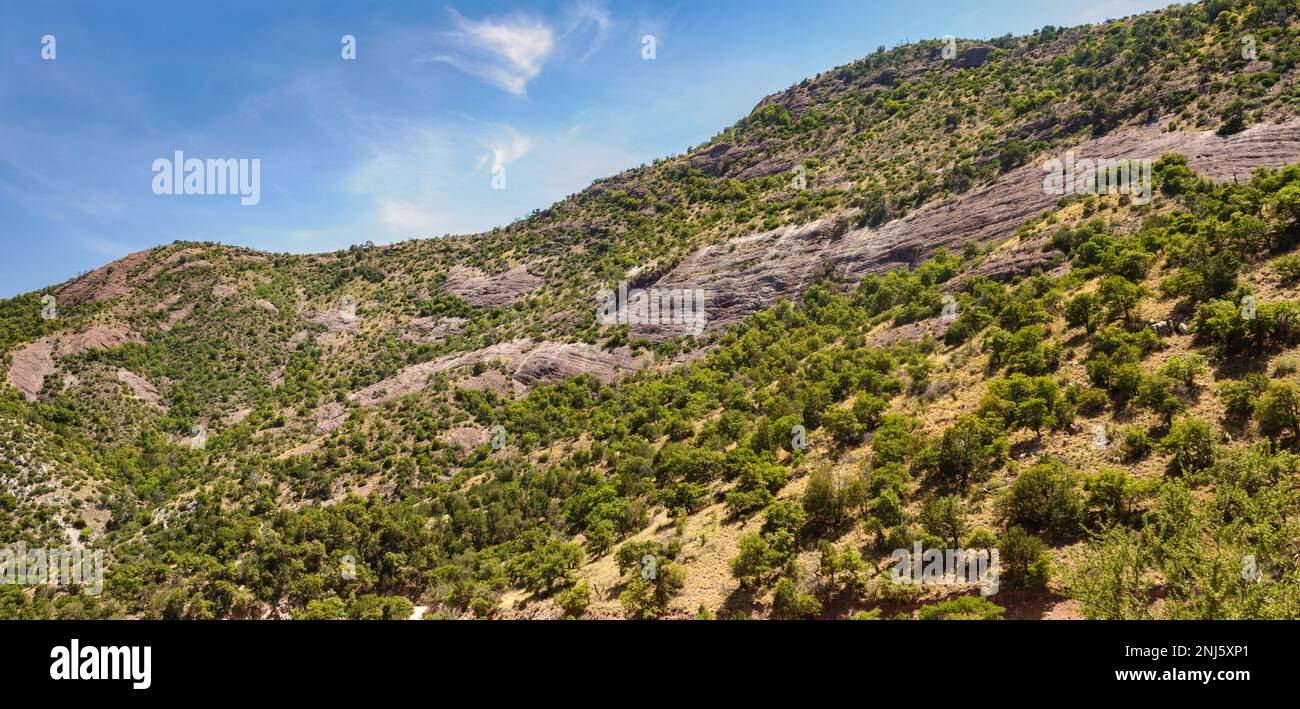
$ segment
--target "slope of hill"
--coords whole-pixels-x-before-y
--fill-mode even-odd
[[[762,100],[751,114],[697,149],[605,179],[529,218],[492,232],[300,257],[204,243],[176,243],[132,255],[52,289],[55,314],[36,292],[0,303],[3,392],[0,396],[0,506],[13,513],[0,543],[96,546],[110,555],[104,595],[0,586],[0,617],[407,617],[416,604],[439,616],[728,617],[741,616],[1296,617],[1299,492],[1293,451],[1300,428],[1297,298],[1300,132],[1296,108],[1297,14],[1286,2],[1207,2],[1096,25],[956,45],[928,41],[876,53]],[[1003,591],[982,601],[968,587],[904,585],[891,580],[892,550],[922,547],[1000,550]],[[1043,162],[1070,153],[1091,158],[1153,159],[1154,195],[1056,195],[1043,189]],[[600,322],[601,290],[629,287],[706,291],[705,328]]]

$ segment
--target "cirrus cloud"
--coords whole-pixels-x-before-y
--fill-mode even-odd
[[[527,84],[540,75],[543,64],[554,49],[554,34],[550,27],[540,20],[521,15],[475,21],[464,17],[454,10],[450,10],[457,28],[446,35],[455,48],[455,52],[436,55],[431,59],[447,63],[516,95],[524,94]]]

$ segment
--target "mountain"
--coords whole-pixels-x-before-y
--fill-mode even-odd
[[[0,585],[0,617],[253,618],[560,617],[1295,617],[1300,614],[1297,441],[1300,436],[1300,252],[1300,128],[1295,9],[1287,2],[1205,2],[1094,25],[977,41],[927,41],[875,52],[771,96],[703,146],[605,179],[532,216],[491,232],[302,256],[183,241],[133,254],[61,285],[0,302],[0,509],[0,544],[105,549],[105,592]],[[898,581],[896,550],[998,550],[1000,588]],[[1057,193],[1044,166],[1103,159],[1150,187],[1121,193]],[[693,316],[652,322],[607,303],[645,291]]]

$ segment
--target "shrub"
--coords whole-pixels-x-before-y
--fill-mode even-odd
[[[1049,578],[1050,569],[1044,542],[1017,526],[1011,526],[1004,535],[999,546],[1000,582],[1012,587],[1044,588]]]
[[[783,577],[777,583],[774,590],[773,609],[775,617],[782,619],[796,619],[809,618],[820,614],[822,609],[821,603],[813,596],[798,589],[797,585],[790,577]]]
[[[1181,420],[1172,426],[1170,432],[1161,440],[1160,447],[1172,455],[1170,466],[1171,472],[1184,474],[1205,469],[1213,463],[1215,448],[1215,437],[1210,424],[1198,418],[1189,417]]]
[[[1225,407],[1225,415],[1229,420],[1242,423],[1251,417],[1255,410],[1255,404],[1260,395],[1268,389],[1269,385],[1268,379],[1259,373],[1250,373],[1241,379],[1226,381],[1220,386],[1219,395]]]
[[[1120,470],[1102,469],[1096,475],[1085,480],[1084,488],[1088,495],[1088,505],[1098,509],[1101,520],[1123,523],[1129,520],[1134,511],[1134,505],[1141,495],[1141,486],[1138,480]]]
[[[1183,356],[1173,356],[1160,368],[1160,373],[1191,388],[1196,386],[1196,378],[1203,374],[1207,371],[1206,358],[1199,354],[1193,353]]]
[[[822,415],[821,420],[822,425],[831,436],[837,447],[844,448],[861,442],[866,429],[851,410],[832,406]]]
[[[765,578],[779,566],[779,555],[764,536],[758,533],[750,533],[742,536],[738,542],[739,554],[730,561],[730,566],[733,577],[737,579],[743,587],[754,587],[762,584]]]
[[[1138,405],[1151,411],[1162,418],[1167,426],[1175,415],[1181,412],[1185,407],[1184,403],[1173,393],[1172,382],[1168,377],[1161,375],[1143,377],[1134,400]]]
[[[1066,539],[1077,533],[1082,525],[1084,513],[1084,505],[1079,493],[1076,473],[1059,461],[1054,460],[1035,465],[1017,478],[1010,486],[1002,502],[1002,507],[1009,524],[1020,526],[1031,532],[1042,533],[1053,539]]]
[[[809,526],[818,530],[834,528],[842,522],[845,507],[840,488],[831,472],[824,468],[814,472],[810,477],[802,499],[802,504]]]
[[[1254,416],[1262,434],[1272,439],[1277,440],[1285,436],[1295,437],[1300,431],[1300,393],[1295,385],[1289,382],[1278,381],[1270,384],[1266,393],[1256,403]]]
[[[1279,378],[1288,377],[1300,372],[1300,359],[1293,357],[1281,357],[1275,362],[1273,376]]]
[[[1074,405],[1079,411],[1089,415],[1094,415],[1103,411],[1109,402],[1109,396],[1106,390],[1094,387],[1081,388],[1070,389],[1075,392],[1072,397]]]
[[[918,611],[918,619],[923,620],[1001,620],[1006,609],[994,603],[984,596],[965,596],[961,597],[923,606]]]
[[[641,620],[658,618],[663,615],[671,598],[684,584],[684,571],[676,564],[668,562],[657,565],[653,578],[646,578],[642,575],[636,575],[618,597],[628,618]]]
[[[1127,425],[1121,431],[1122,442],[1125,459],[1129,461],[1141,460],[1151,453],[1155,446],[1155,442],[1150,437],[1144,428],[1134,425]]]
[[[1273,265],[1278,273],[1280,279],[1283,284],[1289,284],[1300,280],[1300,255],[1293,254],[1280,257],[1273,261]]]
[[[872,449],[877,463],[904,462],[916,452],[917,442],[913,433],[917,426],[916,420],[903,414],[888,414],[884,418],[872,441]]]
[[[880,425],[884,411],[888,408],[888,403],[880,397],[870,394],[861,394],[853,401],[852,410],[858,422],[868,431],[874,430]]]
[[[558,603],[568,616],[575,618],[582,616],[589,605],[590,599],[590,589],[587,580],[581,580],[559,595]]]

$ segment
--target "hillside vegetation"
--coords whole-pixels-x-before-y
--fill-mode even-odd
[[[958,44],[951,59],[940,40],[883,49],[770,97],[702,147],[612,177],[504,229],[300,257],[185,241],[138,253],[54,288],[0,302],[0,546],[83,546],[107,550],[105,591],[0,585],[0,618],[410,618],[418,605],[424,617],[629,618],[1300,618],[1300,164],[1297,124],[1297,12],[1292,2],[1222,1],[1184,6],[1111,22]],[[1157,136],[1221,147],[1249,169],[1210,177],[1176,149],[1153,154],[1154,193],[1149,204],[1125,194],[1063,195],[1043,211],[965,231],[960,218],[1049,159],[1113,136]],[[755,296],[695,336],[598,322],[598,292],[617,285],[717,287],[707,267],[737,253],[753,279]],[[894,582],[892,551],[921,547],[999,550],[1001,591]],[[882,233],[914,232],[907,217],[949,207],[954,213],[942,242],[806,262],[777,246],[804,238],[878,245]],[[58,314],[44,318],[42,295],[54,295]]]

